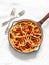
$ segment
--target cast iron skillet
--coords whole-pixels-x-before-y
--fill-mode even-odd
[[[49,13],[39,21],[38,22],[31,20],[30,21],[34,22],[35,24],[36,22],[36,26],[37,24],[40,29],[41,29],[41,33],[42,31],[41,25],[49,18]],[[29,21],[30,20],[28,19],[21,19],[23,20],[19,20],[13,23],[13,25],[11,27],[17,22],[25,21]],[[33,50],[34,51],[38,50],[41,44],[42,40],[41,39],[40,44],[38,48]],[[12,47],[17,50],[16,48],[13,47],[12,44],[10,44]],[[18,50],[20,53],[21,51]],[[8,42],[10,43],[10,41]],[[11,28],[10,27],[10,29],[11,29]],[[10,30],[9,31],[10,33]],[[9,39],[9,38],[8,37],[8,39]]]

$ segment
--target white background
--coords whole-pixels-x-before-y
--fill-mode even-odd
[[[31,19],[36,21],[40,21],[39,20],[43,18],[41,17],[44,17],[49,11],[49,0],[0,0],[0,65],[49,65],[49,19],[42,25],[43,33],[43,40],[41,45],[39,51],[26,54],[23,54],[16,51],[10,46],[8,41],[8,37],[9,36],[5,35],[5,30],[7,26],[3,27],[2,26],[2,22],[3,22],[8,19],[7,18],[6,16],[10,14],[12,8],[15,7],[18,14],[18,10],[19,11],[23,9],[25,10],[25,14],[21,17],[15,20],[24,19],[22,18]]]

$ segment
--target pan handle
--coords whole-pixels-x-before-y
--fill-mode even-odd
[[[37,22],[39,25],[40,27],[49,17],[49,12],[46,16],[45,14],[45,18],[44,16],[39,22]]]

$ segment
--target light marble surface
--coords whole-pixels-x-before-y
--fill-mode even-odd
[[[26,13],[24,13],[26,14],[21,17],[15,20],[24,19],[22,18],[31,19],[36,21],[40,21],[38,20],[43,19],[41,18],[49,12],[49,0],[0,0],[0,65],[49,65],[49,19],[42,25],[43,33],[43,40],[40,48],[39,51],[30,53],[28,54],[23,54],[16,51],[10,46],[8,40],[8,36],[6,35],[5,34],[6,25],[5,27],[2,27],[1,23],[2,25],[2,21],[3,22],[8,19],[7,15],[8,17],[10,13],[12,8],[15,7],[17,12],[17,14],[20,10],[24,9]]]

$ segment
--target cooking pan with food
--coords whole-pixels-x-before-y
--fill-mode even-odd
[[[26,19],[19,20],[15,22],[14,22],[9,31],[9,41],[12,47],[17,50],[21,52],[26,53],[32,52],[38,50],[40,46],[42,41],[42,35],[43,37],[42,33],[42,29],[41,26],[49,17],[49,13],[39,21],[37,22],[32,20]]]

